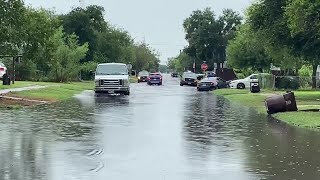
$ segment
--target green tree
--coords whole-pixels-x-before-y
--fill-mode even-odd
[[[43,9],[35,10],[37,9],[28,8],[25,15],[26,21],[24,28],[27,33],[27,37],[25,41],[24,47],[23,62],[24,66],[29,64],[25,62],[30,62],[31,67],[33,67],[36,69],[30,68],[29,72],[28,72],[23,69],[17,68],[17,70],[21,77],[32,77],[35,72],[30,72],[32,71],[39,70],[42,74],[46,74],[50,71],[49,66],[52,56],[53,45],[50,39],[58,28],[59,26],[59,22],[52,12]],[[20,67],[23,68],[23,66]],[[29,74],[24,73],[29,73]]]
[[[214,13],[210,8],[207,8],[202,11],[198,10],[194,11],[188,18],[184,20],[183,26],[187,35],[185,37],[188,42],[188,46],[183,51],[196,61],[196,64],[201,64],[205,60],[211,69],[214,63],[218,63],[219,64],[225,61],[225,51],[228,40],[234,38],[234,35],[237,28],[241,23],[241,18],[239,14],[229,9],[223,10],[223,15],[217,18]],[[200,71],[200,66],[197,66],[197,70]]]
[[[168,69],[167,65],[160,64],[159,67],[159,71],[162,73],[167,73]]]
[[[60,82],[66,82],[72,80],[76,78],[80,70],[79,67],[80,60],[84,58],[85,57],[88,50],[88,44],[86,43],[82,45],[79,45],[78,37],[74,34],[70,35],[66,35],[63,33],[63,29],[61,26],[56,32],[52,38],[52,40],[56,49],[55,50],[53,54],[53,60],[51,63],[51,74],[55,81]]]
[[[79,7],[74,9],[69,13],[65,15],[61,15],[59,18],[61,21],[66,33],[71,34],[75,33],[79,38],[79,44],[89,43],[89,51],[85,59],[82,60],[82,62],[91,61],[93,60],[94,55],[97,51],[97,42],[99,42],[99,33],[103,33],[107,31],[108,24],[105,21],[103,16],[104,12],[104,8],[100,6],[92,5],[83,9]]]
[[[320,54],[320,31],[319,27],[320,27],[319,17],[320,1],[312,1],[312,2],[305,0],[289,0],[285,10],[285,13],[288,24],[288,27],[291,33],[291,37],[296,41],[293,42],[294,46],[294,50],[308,62],[313,66],[313,87],[316,87],[316,77],[315,79],[317,67],[320,63],[319,52]]]
[[[132,62],[133,66],[133,70],[134,69],[138,71],[147,70],[152,72],[154,71],[158,71],[159,69],[159,62],[160,64],[159,56],[155,51],[154,49],[153,49],[148,45],[144,43],[138,43],[133,46],[134,50],[134,55],[135,59]]]
[[[1,49],[0,47],[1,54],[10,55],[17,55],[19,51],[19,49],[21,49],[24,44],[26,37],[27,34],[24,28],[26,21],[25,13],[26,9],[22,0],[10,0],[6,1],[2,0],[0,2],[0,41]]]
[[[168,58],[167,65],[168,69],[172,71],[176,71],[177,70],[175,66],[176,66],[177,60],[176,58]]]
[[[227,48],[228,64],[235,68],[242,69],[251,68],[252,70],[261,72],[270,68],[271,59],[266,52],[265,45],[261,39],[257,34],[253,32],[248,24],[243,24],[239,30],[234,40],[230,40]]]

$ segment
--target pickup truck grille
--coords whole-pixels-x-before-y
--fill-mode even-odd
[[[194,82],[195,79],[191,78],[185,78],[185,81],[190,82]]]
[[[121,80],[100,80],[100,86],[118,86],[123,85],[123,81]]]

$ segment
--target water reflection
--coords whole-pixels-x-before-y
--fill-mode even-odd
[[[319,163],[320,159],[317,155],[320,151],[320,143],[318,140],[319,132],[310,130],[295,128],[279,122],[273,119],[269,119],[268,123],[264,127],[263,131],[259,134],[255,134],[255,138],[245,143],[248,143],[247,150],[249,159],[248,163],[250,170],[258,174],[269,177],[273,177],[273,179],[318,179],[320,174],[320,167]]]
[[[253,109],[229,101],[221,97],[214,96],[210,93],[198,93],[192,88],[181,88],[177,79],[176,85],[157,87],[151,87],[139,84],[133,87],[137,90],[132,96],[109,96],[95,97],[92,91],[86,91],[72,100],[52,105],[46,105],[35,108],[0,112],[0,175],[0,179],[19,180],[32,179],[116,179],[172,179],[176,180],[221,179],[318,179],[320,172],[319,157],[320,147],[319,132],[292,127],[257,114]]]
[[[129,98],[128,96],[100,94],[98,95],[95,94],[94,91],[84,91],[84,92],[74,97],[80,102],[80,103],[82,107],[92,111],[94,111],[109,108],[107,107],[121,106],[128,105],[129,103]]]

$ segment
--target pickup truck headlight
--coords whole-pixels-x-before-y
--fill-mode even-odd
[[[123,85],[125,86],[129,84],[129,83],[128,79],[123,79]]]
[[[95,82],[95,86],[99,86],[100,85],[99,80],[96,80]]]

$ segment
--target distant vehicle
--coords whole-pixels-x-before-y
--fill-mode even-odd
[[[216,85],[213,81],[213,80],[209,78],[205,78],[203,79],[198,83],[197,88],[198,91],[210,91],[216,89]]]
[[[8,73],[7,72],[7,69],[5,65],[1,62],[0,63],[0,79],[2,79],[4,74]]]
[[[178,73],[177,72],[173,72],[172,74],[171,72],[171,77],[178,77]]]
[[[98,64],[95,73],[95,93],[119,94],[130,95],[130,88],[129,73],[127,67],[127,65],[122,63],[104,63],[102,64]]]
[[[148,71],[142,71],[138,73],[138,83],[143,82],[147,82],[148,81],[149,73]]]
[[[198,83],[197,76],[195,73],[191,72],[184,72],[182,75],[182,77],[180,81],[180,86],[188,85],[191,86],[197,86],[197,81]]]
[[[216,75],[213,71],[209,71],[206,73],[206,77],[216,77]]]
[[[162,85],[162,75],[159,73],[150,73],[149,77],[148,78],[147,84],[150,85],[155,85],[153,84]]]
[[[253,74],[243,79],[240,79],[231,81],[229,85],[230,85],[230,88],[234,88],[241,89],[249,88],[250,86],[250,82],[255,81],[257,81],[259,76],[259,74]]]

